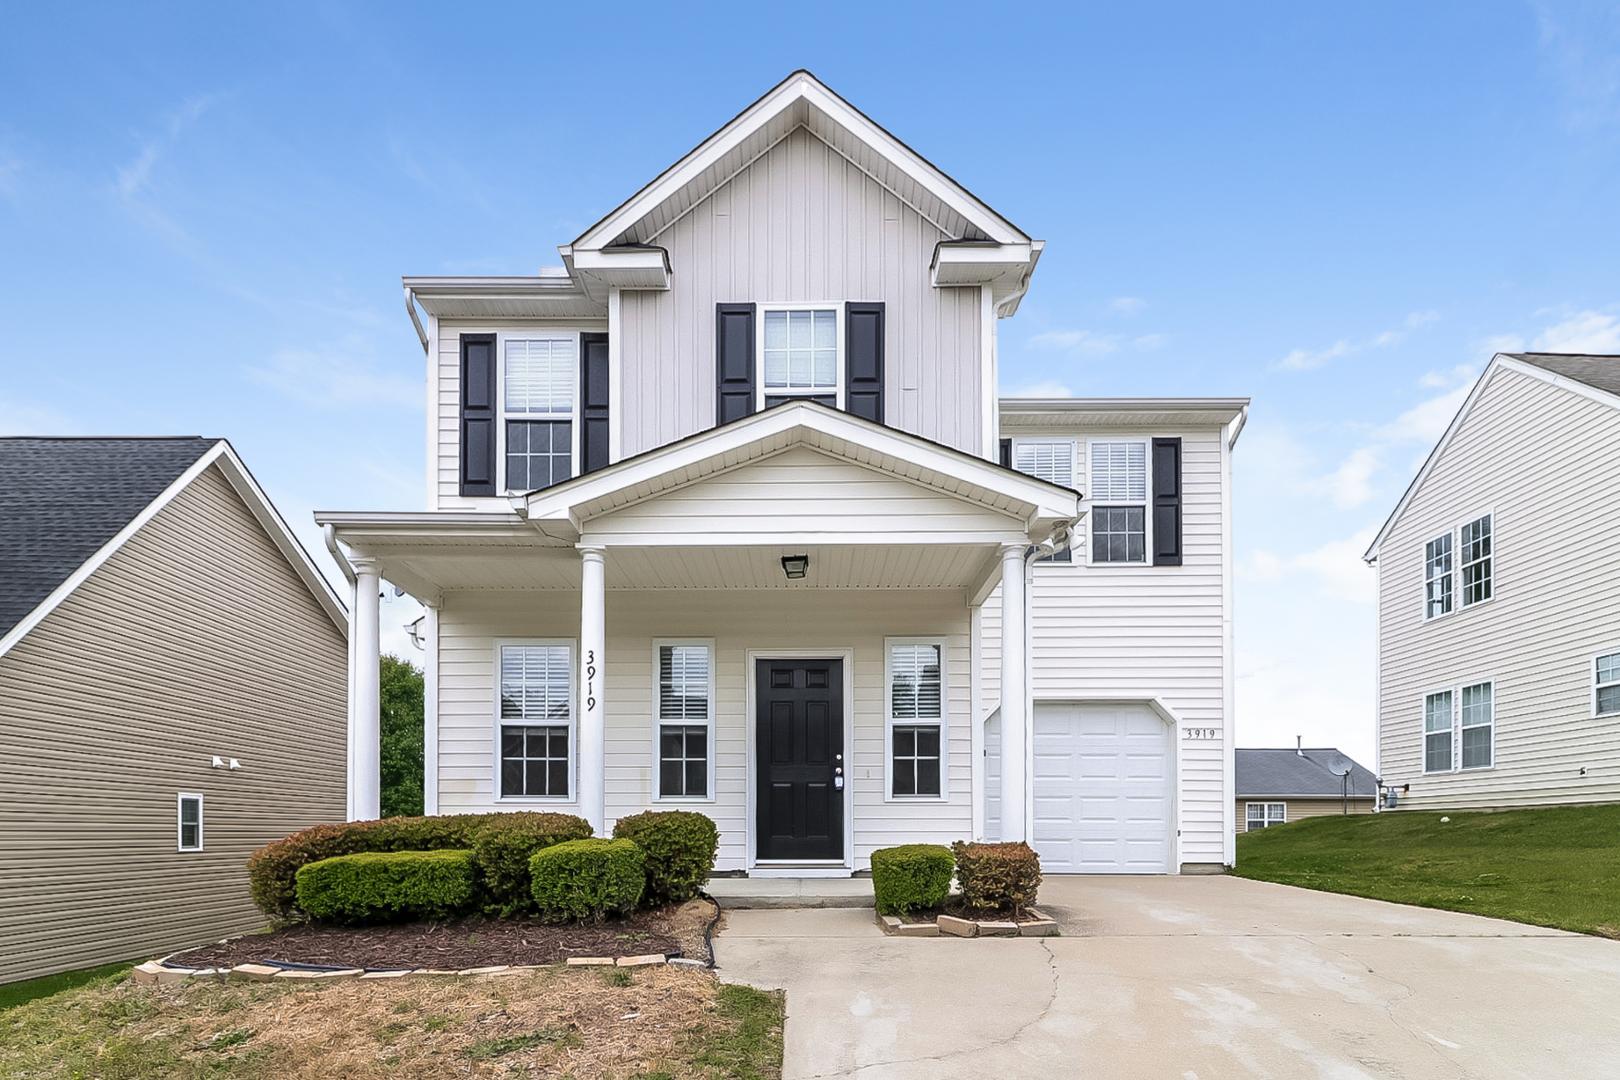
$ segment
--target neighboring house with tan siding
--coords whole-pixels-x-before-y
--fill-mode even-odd
[[[1614,494],[1620,471],[1620,356],[1519,353],[1495,355],[1368,551],[1378,575],[1378,771],[1396,809],[1487,809],[1620,801],[1620,501]]]
[[[0,983],[155,953],[257,928],[264,920],[249,899],[244,862],[255,847],[313,823],[344,820],[346,806],[346,610],[225,441],[199,438],[2,438],[0,442]]]
[[[1375,775],[1335,748],[1305,748],[1301,746],[1292,749],[1260,748],[1238,748],[1235,753],[1235,775],[1236,797],[1234,818],[1238,831],[1253,831],[1311,817],[1374,813],[1378,787]]]

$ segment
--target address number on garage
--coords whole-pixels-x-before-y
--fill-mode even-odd
[[[1219,729],[1212,727],[1189,727],[1184,729],[1184,741],[1202,741],[1215,740],[1219,738]]]

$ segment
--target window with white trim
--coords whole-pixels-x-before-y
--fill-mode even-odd
[[[199,852],[203,850],[203,795],[191,793],[179,793],[177,800],[177,851],[182,852]]]
[[[1620,715],[1620,652],[1597,656],[1594,662],[1594,711],[1597,716]]]
[[[1074,439],[1052,438],[1014,438],[1012,448],[1012,467],[1018,471],[1067,488],[1075,488],[1075,463],[1077,443]],[[1039,561],[1067,563],[1072,562],[1072,549],[1065,548]]]
[[[1430,774],[1489,768],[1494,765],[1494,683],[1486,681],[1428,694],[1425,698],[1424,717],[1423,772]]]
[[[674,642],[657,644],[657,715],[658,795],[660,799],[712,799],[711,787],[713,738],[713,669],[711,644],[695,642]]]
[[[575,334],[504,339],[502,358],[502,424],[506,491],[524,492],[545,488],[573,477],[573,415],[578,366],[578,338]]]
[[[1460,761],[1460,769],[1489,768],[1493,763],[1494,716],[1494,688],[1491,682],[1462,687],[1461,692],[1459,716],[1460,736]]]
[[[888,641],[887,646],[889,793],[892,798],[941,798],[945,797],[943,693],[942,668],[943,644],[939,641]]]
[[[1448,532],[1427,542],[1425,552],[1425,618],[1432,618],[1448,613],[1452,610],[1452,534]]]
[[[568,799],[571,795],[574,710],[572,645],[564,643],[513,643],[499,646],[499,700],[498,704],[499,752],[499,792],[501,798]]]
[[[762,307],[761,358],[763,404],[767,407],[787,398],[806,397],[834,407],[839,407],[843,369],[839,311],[836,307],[781,306]]]
[[[1252,831],[1286,823],[1287,817],[1286,802],[1248,802],[1246,806],[1246,831]]]
[[[1492,594],[1492,516],[1488,514],[1461,526],[1459,552],[1461,605],[1466,607],[1489,600]]]
[[[1090,561],[1094,563],[1127,563],[1145,564],[1148,560],[1149,453],[1147,440],[1091,440],[1088,444],[1089,489],[1085,494],[1091,504]]]
[[[1450,690],[1426,695],[1424,710],[1424,773],[1450,772],[1453,766],[1453,696]]]

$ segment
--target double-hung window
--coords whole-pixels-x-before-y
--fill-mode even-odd
[[[1620,651],[1596,657],[1594,661],[1594,713],[1598,716],[1620,715]]]
[[[1246,806],[1246,831],[1252,831],[1286,823],[1287,815],[1286,802],[1248,802]]]
[[[1427,542],[1425,553],[1425,618],[1432,618],[1451,612],[1453,603],[1452,584],[1452,535],[1448,532]]]
[[[1489,600],[1492,594],[1492,519],[1489,513],[1461,526],[1460,531],[1459,559],[1461,580],[1461,605],[1466,607]]]
[[[504,449],[505,489],[511,492],[527,492],[560,483],[573,475],[573,429],[576,377],[578,369],[578,338],[577,334],[504,338],[502,357],[502,433]]]
[[[1493,518],[1489,512],[1426,542],[1424,553],[1424,619],[1433,619],[1449,613],[1457,606],[1465,608],[1488,601],[1493,596]]]
[[[713,799],[711,787],[714,715],[713,648],[709,642],[661,642],[655,646],[657,715],[658,799]]]
[[[1072,439],[1052,438],[1014,438],[1012,450],[1012,465],[1018,471],[1067,488],[1075,488],[1075,467],[1076,441]],[[1064,548],[1043,561],[1067,563],[1072,561],[1072,549]]]
[[[795,305],[791,306],[764,306],[761,320],[762,406],[767,407],[795,398],[807,398],[832,407],[841,407],[843,365],[841,355],[840,308],[827,306]]]
[[[177,800],[177,851],[182,852],[199,852],[203,850],[203,795],[191,793],[179,793]]]
[[[1424,716],[1423,772],[1431,774],[1492,767],[1494,763],[1494,684],[1488,681],[1432,693],[1425,697]]]
[[[923,798],[940,799],[946,796],[943,685],[943,642],[936,640],[890,640],[887,644],[886,676],[888,689],[889,796],[898,799]]]
[[[502,643],[498,648],[499,699],[498,704],[499,796],[506,799],[567,799],[571,797],[574,709],[572,644],[562,642]]]
[[[1090,562],[1094,564],[1114,563],[1143,564],[1148,562],[1149,453],[1147,440],[1090,440],[1087,448],[1090,489],[1085,494],[1091,505]]]

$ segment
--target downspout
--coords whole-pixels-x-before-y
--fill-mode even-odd
[[[330,523],[323,525],[323,537],[325,545],[351,587],[356,584],[356,574],[346,555],[342,551],[336,540],[334,526]]]
[[[430,350],[430,342],[429,337],[418,315],[414,291],[408,287],[404,287],[405,307],[426,355]]]

